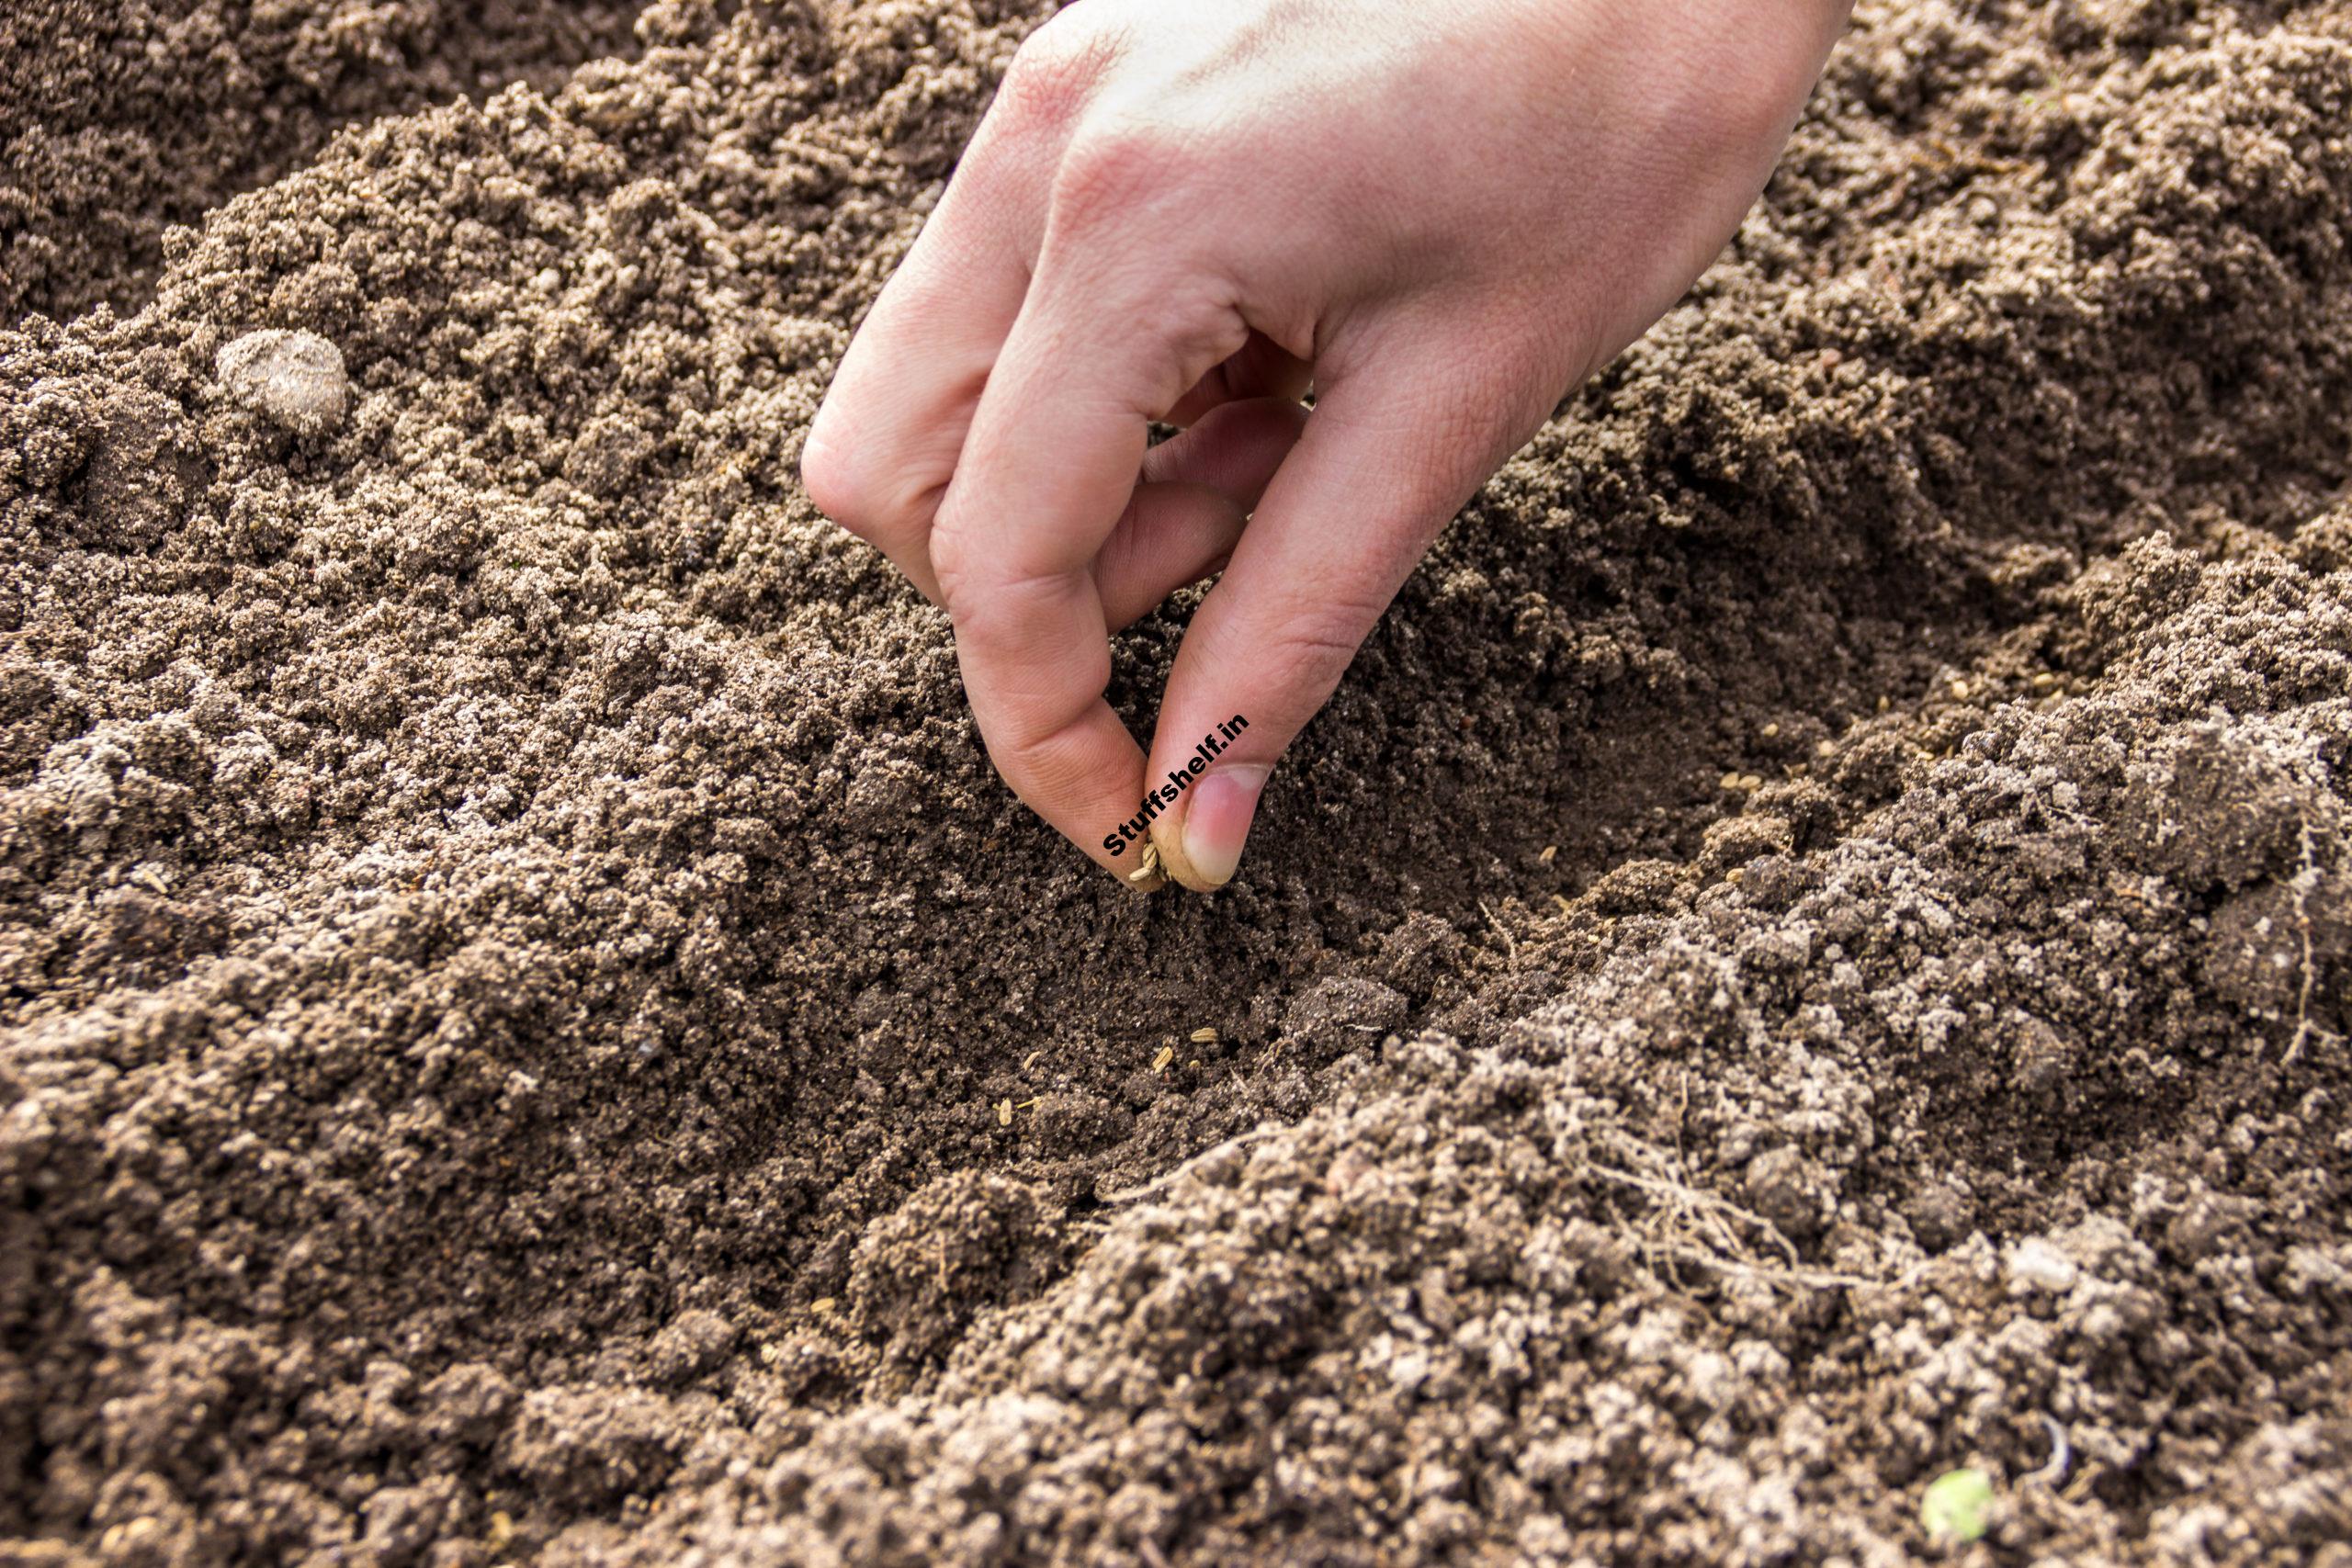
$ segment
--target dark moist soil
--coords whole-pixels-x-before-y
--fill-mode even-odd
[[[35,310],[62,319],[104,301],[125,312],[148,301],[171,226],[195,224],[234,194],[280,176],[314,154],[335,129],[522,80],[550,90],[584,59],[634,52],[629,0],[27,0],[0,11],[0,323]]]
[[[1031,17],[986,0],[653,7],[640,59],[354,130],[175,244],[151,308],[0,333],[0,1530],[15,1561],[142,1562],[1896,1562],[1928,1554],[1917,1498],[1941,1471],[1980,1465],[1998,1497],[1975,1562],[2352,1562],[2352,6],[1866,3],[1768,196],[1695,295],[1568,407],[1452,528],[1276,779],[1240,885],[1215,898],[1133,897],[1036,824],[992,778],[961,700],[944,621],[799,493],[798,444],[848,330],[912,237]],[[264,326],[325,336],[354,382],[339,428],[289,435],[219,385],[218,348]],[[1114,692],[1143,733],[1184,604],[1123,639]],[[118,260],[86,257],[47,298],[106,294]],[[297,34],[340,12],[273,8]]]

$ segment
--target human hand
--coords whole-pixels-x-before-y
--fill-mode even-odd
[[[1250,726],[1146,826],[1166,870],[1204,892],[1233,875],[1264,781],[1444,524],[1577,383],[1647,329],[1717,254],[1762,186],[1847,12],[1845,0],[1082,0],[1025,42],[935,212],[853,342],[806,443],[802,476],[819,507],[882,550],[952,618],[967,697],[996,766],[1025,803],[1110,870],[1135,872],[1143,842],[1118,831],[1222,722],[1244,715]],[[1106,702],[1109,633],[1222,568],[1174,661],[1148,761]],[[1147,451],[1150,420],[1187,428]]]

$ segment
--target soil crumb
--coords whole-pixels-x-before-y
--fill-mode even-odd
[[[459,8],[272,6],[270,39],[401,17],[410,73],[312,112],[241,196],[194,186],[146,308],[0,330],[0,1557],[150,1563],[1904,1562],[2340,1563],[2352,1560],[2352,18],[2340,5],[1865,2],[1767,195],[1692,297],[1561,412],[1441,541],[1272,785],[1241,883],[1213,899],[1134,897],[1025,815],[987,769],[941,617],[798,491],[798,445],[848,334],[928,212],[1036,9],[993,0],[659,4],[635,21],[641,54],[541,74]],[[45,251],[15,310],[115,296],[122,243]],[[1112,698],[1144,730],[1190,601],[1122,637]],[[191,146],[234,141],[244,93],[158,63]],[[265,332],[320,379],[300,403],[222,379],[222,350]],[[1931,1544],[1920,1495],[1962,1466],[1993,1483],[1982,1541]],[[153,233],[159,177],[137,160],[75,199]],[[64,95],[73,123],[149,123],[96,77]],[[529,80],[393,117],[479,67]]]

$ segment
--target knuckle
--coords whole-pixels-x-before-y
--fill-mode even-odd
[[[1085,130],[1074,138],[1057,172],[1052,198],[1053,218],[1066,226],[1083,226],[1097,220],[1125,220],[1156,194],[1165,190],[1181,165],[1182,141],[1163,128],[1128,122]]]
[[[943,603],[959,638],[981,648],[995,649],[1015,646],[1035,624],[1037,603],[1059,586],[1054,580],[979,571],[952,550],[944,558],[934,540],[933,561],[934,577],[939,581]]]
[[[1109,56],[1106,45],[1081,31],[1075,13],[1063,12],[1035,32],[1014,54],[989,113],[1003,117],[1018,128],[1064,128],[1074,124],[1091,97]]]
[[[961,632],[978,603],[987,599],[977,573],[978,563],[966,531],[950,513],[944,512],[936,517],[927,546],[933,577],[940,589],[941,604]]]
[[[814,505],[827,517],[854,536],[886,550],[922,529],[944,489],[944,480],[934,481],[910,471],[888,479],[876,477],[874,462],[856,459],[846,446],[811,438],[804,445],[800,461],[801,485]]]
[[[1322,692],[1336,684],[1360,649],[1365,630],[1376,620],[1385,605],[1372,606],[1352,603],[1321,604],[1311,612],[1295,616],[1275,630],[1262,656],[1269,667],[1289,672],[1291,680],[1302,689]]]
[[[1081,727],[1085,711],[1081,708],[1064,716],[1041,719],[1007,729],[990,747],[1000,759],[1025,775],[1053,779],[1076,775],[1081,768],[1060,761],[1084,741]]]
[[[853,465],[840,446],[823,441],[813,430],[804,444],[799,464],[801,483],[811,502],[828,517],[856,533],[859,520],[864,513],[863,491]]]
[[[1001,726],[985,739],[992,763],[1025,796],[1048,799],[1065,796],[1087,780],[1094,768],[1083,705],[1064,716],[1041,720],[1010,728]]]

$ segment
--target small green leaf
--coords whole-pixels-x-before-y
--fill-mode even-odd
[[[1982,1538],[1987,1527],[1987,1516],[1996,1493],[1990,1477],[1981,1469],[1970,1467],[1949,1471],[1928,1484],[1922,1496],[1920,1510],[1921,1523],[1931,1540],[1939,1543],[1967,1543]]]

